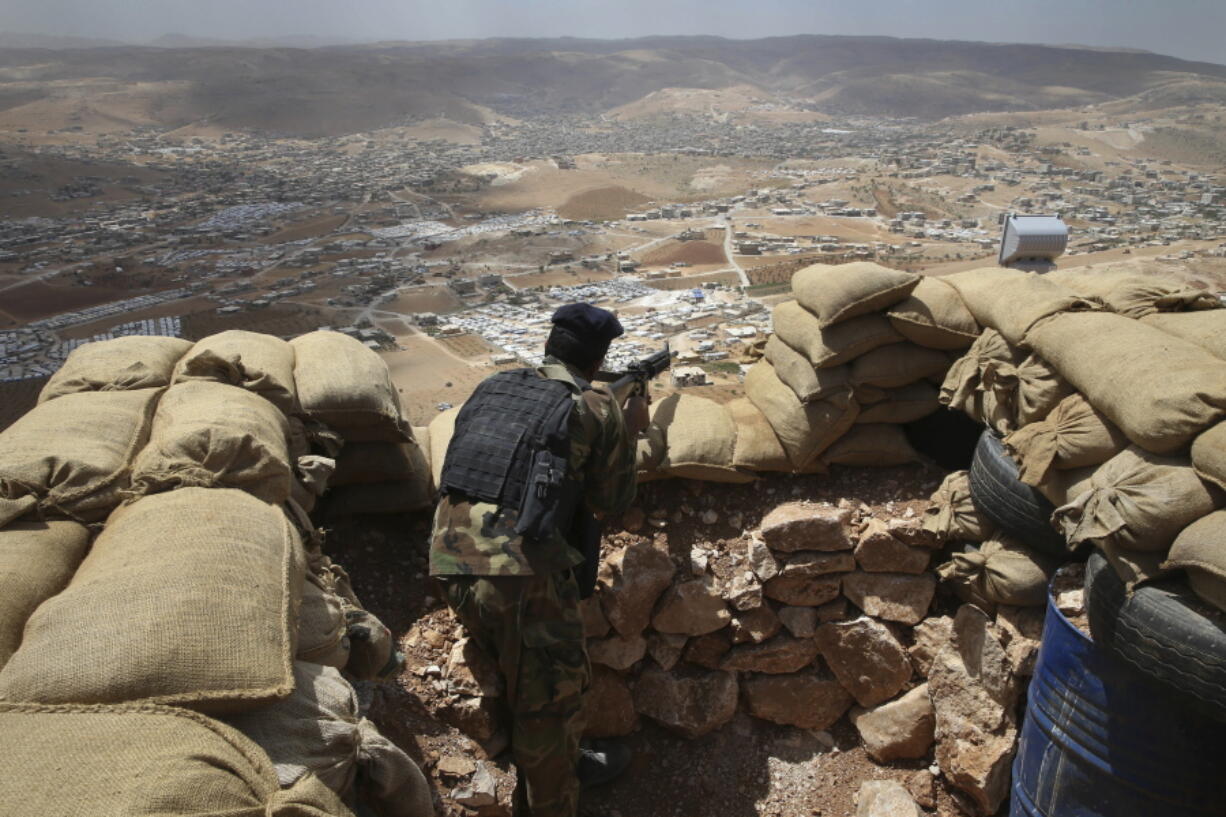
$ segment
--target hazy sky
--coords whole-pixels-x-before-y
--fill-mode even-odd
[[[23,32],[146,41],[171,32],[203,37],[234,39],[310,35],[357,40],[483,38],[500,36],[533,37],[567,35],[608,39],[660,34],[707,34],[744,38],[807,33],[891,36],[1142,48],[1184,58],[1226,63],[1226,0],[1018,0],[1003,3],[987,0],[611,0],[0,0],[0,31]]]

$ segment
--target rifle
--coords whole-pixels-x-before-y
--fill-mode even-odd
[[[580,598],[585,600],[594,592],[599,564],[600,544],[603,531],[603,522],[581,505],[576,509],[567,540],[584,556],[584,562],[573,570],[579,586]],[[598,373],[596,379],[610,384],[606,387],[620,406],[633,396],[646,396],[647,383],[670,367],[673,355],[666,344],[665,348],[640,361],[631,364],[624,374]]]

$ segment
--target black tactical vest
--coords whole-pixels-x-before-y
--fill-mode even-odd
[[[534,369],[528,368],[497,373],[481,383],[456,416],[455,430],[447,450],[440,481],[440,492],[498,505],[503,511],[517,511],[515,532],[530,539],[540,539],[553,530],[565,531],[569,527],[581,486],[566,478],[570,450],[569,423],[577,387],[567,382],[543,377]]]

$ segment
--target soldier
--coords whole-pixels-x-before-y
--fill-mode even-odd
[[[580,787],[616,778],[630,761],[624,746],[606,746],[603,751],[581,750],[582,695],[590,679],[575,570],[585,559],[565,535],[576,510],[586,509],[600,518],[623,512],[635,494],[635,436],[648,425],[646,400],[631,397],[624,410],[608,393],[589,384],[602,365],[609,343],[624,332],[613,313],[585,304],[567,304],[556,311],[541,368],[499,373],[482,383],[457,416],[456,429],[445,460],[431,546],[430,573],[439,579],[449,605],[474,642],[495,660],[504,681],[510,720],[510,745],[518,773],[517,813],[534,817],[575,817]]]

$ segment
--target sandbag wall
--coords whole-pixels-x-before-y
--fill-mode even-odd
[[[203,779],[210,811],[344,814],[362,796],[381,814],[431,814],[430,792],[412,760],[360,718],[349,678],[375,678],[398,669],[388,631],[354,597],[346,575],[319,549],[319,533],[294,501],[296,456],[309,457],[294,375],[294,349],[288,342],[257,333],[225,332],[193,344],[174,338],[125,338],[81,346],[48,383],[36,407],[0,435],[0,730],[21,768],[0,783],[0,802],[20,802],[36,813],[58,811],[57,798],[101,803],[105,810],[129,810],[135,801],[199,808]],[[86,752],[74,765],[89,772],[63,776],[64,761]],[[354,786],[359,766],[382,788]]]

